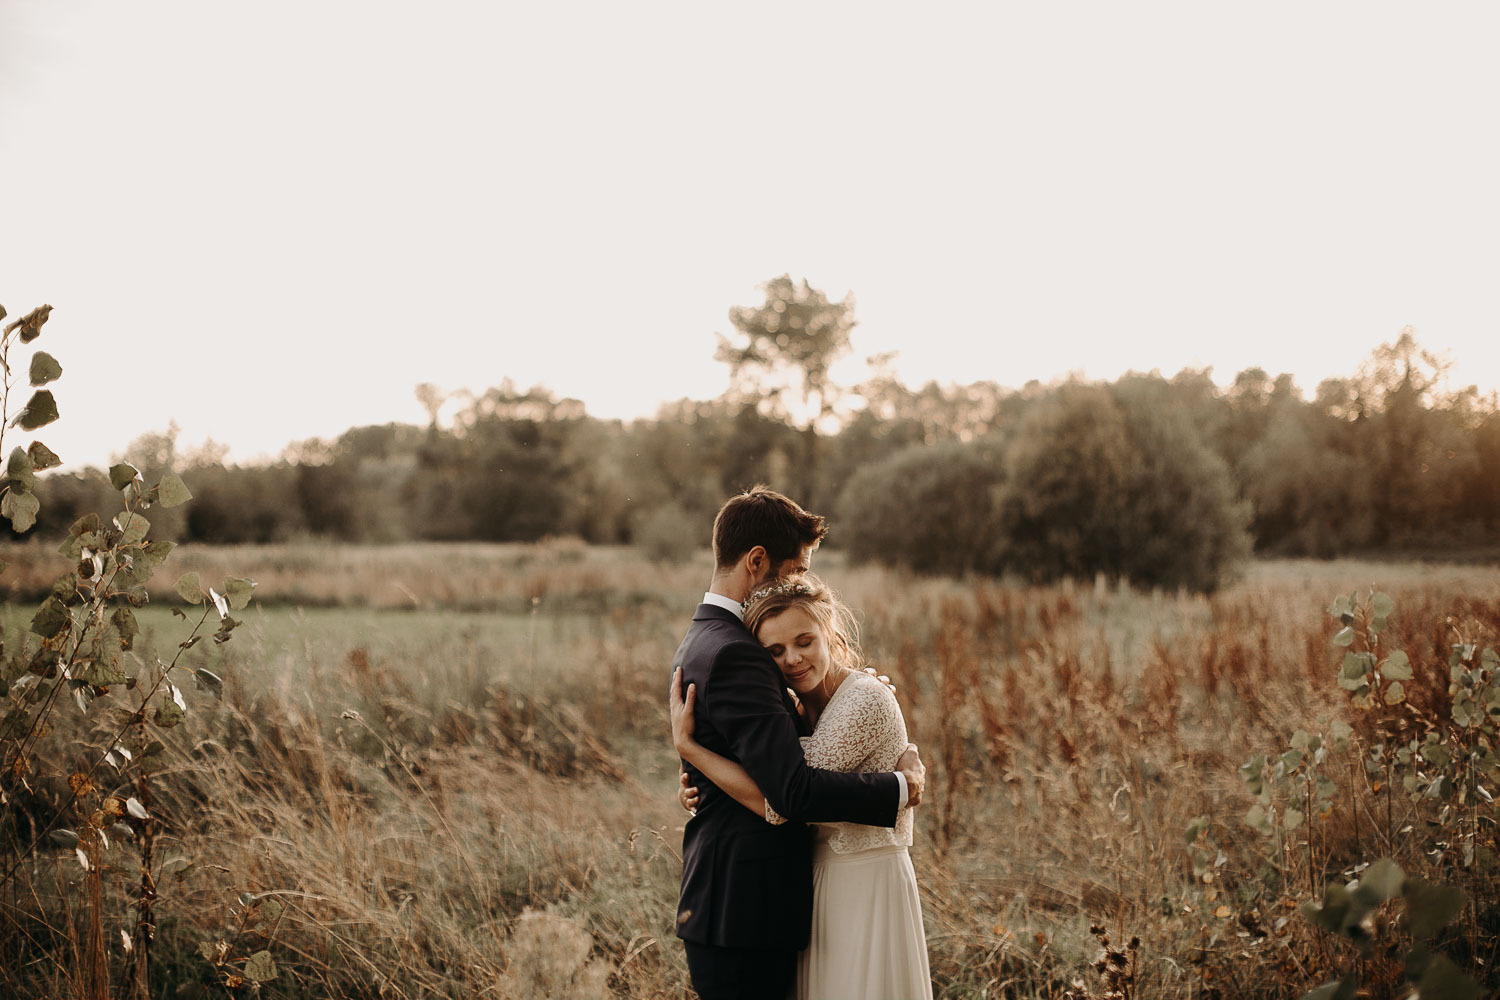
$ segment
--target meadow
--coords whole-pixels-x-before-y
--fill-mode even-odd
[[[184,683],[187,721],[157,734],[163,745],[146,791],[159,832],[147,858],[154,886],[153,996],[397,997],[686,997],[691,994],[673,929],[682,823],[665,708],[668,663],[708,577],[708,556],[666,566],[629,550],[562,541],[525,545],[179,547],[140,618],[137,658],[170,657],[191,626],[171,612],[177,573],[248,576],[259,584],[230,642],[202,642],[182,655],[224,679],[221,697]],[[1491,567],[1357,561],[1253,563],[1239,582],[1213,596],[1140,591],[1104,580],[1039,587],[988,578],[930,578],[849,563],[832,550],[814,564],[859,612],[869,661],[892,679],[929,774],[914,847],[937,997],[1288,997],[1357,967],[1370,996],[1403,996],[1399,899],[1374,911],[1369,953],[1316,929],[1296,906],[1386,855],[1433,881],[1460,884],[1469,902],[1440,944],[1470,971],[1494,968],[1499,937],[1492,806],[1463,803],[1475,816],[1468,862],[1426,836],[1426,808],[1360,765],[1373,746],[1401,740],[1447,706],[1451,644],[1493,645],[1500,626],[1500,573]],[[127,945],[141,888],[142,843],[122,829],[86,873],[71,844],[52,838],[0,890],[0,994],[21,998],[90,995],[91,952],[119,984],[140,948]],[[1383,642],[1408,651],[1414,674],[1402,703],[1355,710],[1341,686],[1335,596],[1379,591],[1395,601]],[[1317,736],[1326,798],[1266,835],[1245,819],[1257,800],[1240,769],[1257,755],[1284,752]],[[7,549],[5,639],[12,645],[61,566],[48,548]],[[68,708],[44,742],[56,760],[82,762],[100,751],[105,719]],[[43,829],[62,788],[9,784],[12,846]],[[141,784],[112,788],[101,774],[96,796],[141,794]]]

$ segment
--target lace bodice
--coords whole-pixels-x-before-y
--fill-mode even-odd
[[[807,764],[820,769],[862,773],[892,771],[908,744],[905,722],[893,691],[869,674],[855,673],[839,686],[819,719],[812,736],[801,739]],[[877,847],[912,845],[912,812],[902,804],[894,829],[847,823],[819,824],[819,838],[827,839],[832,850],[844,854]],[[787,821],[766,803],[766,819],[773,824]]]

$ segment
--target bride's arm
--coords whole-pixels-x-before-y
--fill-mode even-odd
[[[674,671],[670,703],[674,746],[680,756],[721,789],[746,808],[764,818],[766,814],[766,801],[761,791],[745,770],[738,764],[703,747],[692,738],[695,725],[693,711],[697,686],[690,684],[684,697],[681,687],[681,669]]]

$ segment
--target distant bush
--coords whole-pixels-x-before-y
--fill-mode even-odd
[[[1006,455],[1005,482],[998,504],[1005,567],[1039,580],[1104,573],[1148,586],[1182,587],[1213,592],[1250,550],[1247,507],[1235,498],[1228,466],[1204,442],[1182,413],[1155,405],[1149,393],[1070,383],[1030,409]]]
[[[687,561],[710,542],[706,537],[700,537],[706,525],[698,519],[691,518],[679,504],[670,502],[644,512],[637,521],[633,534],[633,543],[649,557],[659,562],[676,563]]]
[[[880,562],[924,572],[955,573],[993,570],[999,541],[994,505],[1002,474],[999,454],[993,444],[950,442],[911,446],[857,472],[846,485],[839,500],[836,539],[855,560]]]

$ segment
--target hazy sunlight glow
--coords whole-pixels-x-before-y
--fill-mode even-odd
[[[424,420],[412,390],[419,381],[478,392],[507,378],[582,399],[596,416],[648,416],[663,399],[717,397],[728,381],[712,352],[730,305],[758,302],[758,283],[785,272],[857,302],[856,359],[891,350],[906,382],[1026,381],[1211,366],[1222,383],[1247,366],[1291,372],[1306,392],[1325,376],[1351,374],[1372,349],[1412,323],[1423,346],[1451,355],[1456,382],[1494,389],[1500,369],[1500,191],[1492,132],[1500,69],[1490,50],[1499,18],[1491,6],[1106,4],[1020,5],[758,4],[748,9],[689,4],[263,3],[243,8],[170,0],[124,4],[19,0],[0,9],[0,180],[6,193],[0,300],[15,316],[45,301],[56,307],[43,344],[67,369],[57,392],[64,419],[44,437],[69,463],[102,462],[138,434],[179,422],[186,445],[212,436],[243,461],[358,424]]]

